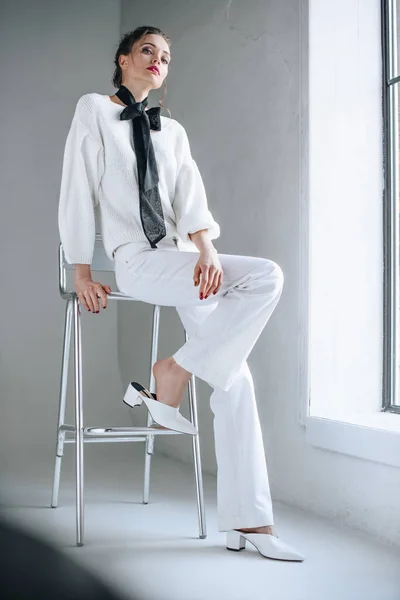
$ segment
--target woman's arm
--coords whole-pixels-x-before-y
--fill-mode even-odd
[[[66,261],[71,264],[91,264],[93,256],[95,237],[95,216],[94,209],[99,203],[98,193],[99,185],[104,169],[103,148],[100,140],[95,136],[90,125],[92,108],[87,99],[88,95],[84,95],[78,101],[69,131],[66,140],[63,159],[59,200],[58,219],[59,231]]]
[[[85,278],[91,278],[91,269],[89,264],[75,264],[75,280]]]
[[[206,299],[211,293],[216,294],[221,288],[223,277],[223,272],[216,248],[213,246],[208,229],[203,229],[193,233],[187,234],[200,251],[200,255],[195,267],[193,276],[194,286],[197,287],[200,283],[199,295],[200,299]]]
[[[209,250],[216,251],[216,249],[213,244],[209,234],[209,229],[203,229],[194,233],[188,234],[191,240],[196,246],[200,252],[205,252]]]
[[[99,304],[106,308],[107,302],[107,293],[111,293],[111,287],[92,280],[91,268],[95,239],[95,222],[94,207],[99,204],[98,195],[99,184],[104,168],[103,149],[99,140],[95,139],[89,124],[93,107],[90,103],[90,95],[84,95],[78,101],[65,144],[60,191],[58,217],[59,231],[66,262],[75,265],[75,289],[80,301],[86,310],[93,312],[99,312]]]
[[[175,188],[175,196],[172,204],[176,219],[176,228],[179,236],[185,243],[191,239],[197,245],[194,239],[199,240],[202,248],[205,244],[212,248],[211,240],[220,237],[220,228],[209,209],[204,184],[196,162],[192,156],[188,137],[184,128],[180,125],[179,132],[179,137],[176,151],[178,171]],[[204,234],[198,232],[209,232]]]
[[[216,294],[221,287],[223,274],[217,251],[211,240],[220,236],[220,227],[209,210],[206,193],[203,181],[197,165],[191,154],[190,144],[185,130],[182,126],[177,157],[179,168],[175,191],[175,196],[173,205],[176,217],[176,224],[178,233],[183,241],[191,240],[201,252],[194,269],[193,280],[195,286],[200,285],[199,294],[200,299],[207,298],[211,292]]]

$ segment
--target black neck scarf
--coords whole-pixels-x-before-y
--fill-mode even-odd
[[[157,248],[156,244],[166,236],[166,230],[162,206],[158,188],[159,179],[157,165],[150,133],[150,129],[161,131],[161,121],[160,117],[161,107],[155,107],[145,111],[148,102],[147,98],[140,102],[136,102],[134,97],[128,88],[122,85],[115,94],[126,106],[120,114],[120,120],[132,120],[133,142],[137,161],[141,220],[144,232],[152,248]]]

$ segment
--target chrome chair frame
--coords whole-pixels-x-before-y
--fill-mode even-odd
[[[147,427],[85,427],[83,420],[82,328],[81,319],[81,305],[76,293],[66,289],[67,270],[73,270],[75,266],[66,263],[62,244],[59,244],[59,289],[61,297],[66,301],[65,321],[59,399],[56,451],[51,506],[57,508],[58,501],[61,467],[65,444],[75,443],[76,493],[76,546],[83,546],[84,542],[84,442],[145,442],[144,481],[142,502],[148,505],[149,499],[151,458],[154,453],[155,436],[164,435],[185,435],[178,432],[152,427],[153,421],[149,412],[147,416]],[[199,435],[197,434],[192,440],[199,528],[199,538],[204,539],[206,535],[206,526]],[[72,322],[74,333],[74,377],[75,399],[75,425],[65,424],[65,418],[68,371],[72,332]],[[159,334],[160,306],[155,304],[153,312],[150,378],[149,391],[156,392],[155,381],[152,368],[157,359]],[[96,234],[94,255],[91,267],[91,271],[114,272],[114,264],[105,253],[100,234]],[[191,422],[198,428],[197,402],[195,378],[193,374],[188,384],[188,397]],[[117,291],[108,295],[108,300],[138,301]],[[189,339],[185,330],[185,340]]]

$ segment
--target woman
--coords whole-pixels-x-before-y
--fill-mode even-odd
[[[112,96],[95,93],[85,94],[78,101],[65,148],[59,208],[59,230],[67,262],[75,265],[75,289],[85,310],[98,313],[100,306],[106,308],[110,287],[92,280],[90,271],[95,237],[95,211],[99,212],[103,241],[107,255],[114,260],[117,285],[120,291],[146,303],[175,307],[190,339],[172,356],[157,361],[153,367],[157,392],[153,396],[140,384],[133,382],[128,388],[124,401],[133,406],[144,401],[158,425],[193,435],[198,431],[177,411],[192,373],[206,381],[213,389],[210,401],[213,413],[218,476],[218,508],[219,530],[227,532],[227,548],[240,551],[248,540],[266,557],[287,560],[304,560],[302,555],[279,539],[274,532],[272,506],[262,437],[252,379],[246,360],[279,300],[283,283],[283,272],[277,264],[264,258],[219,254],[211,242],[220,235],[220,228],[208,208],[204,186],[184,128],[178,121],[159,115],[161,107],[146,110],[149,91],[165,85],[171,59],[169,38],[157,27],[140,27],[122,37],[116,53],[113,84],[119,90]]]

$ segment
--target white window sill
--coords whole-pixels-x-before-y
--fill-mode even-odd
[[[309,443],[317,447],[372,461],[393,466],[400,467],[400,415],[386,412],[361,415],[355,415],[331,418],[325,418],[313,416],[307,416],[305,420],[306,432],[306,438]]]

